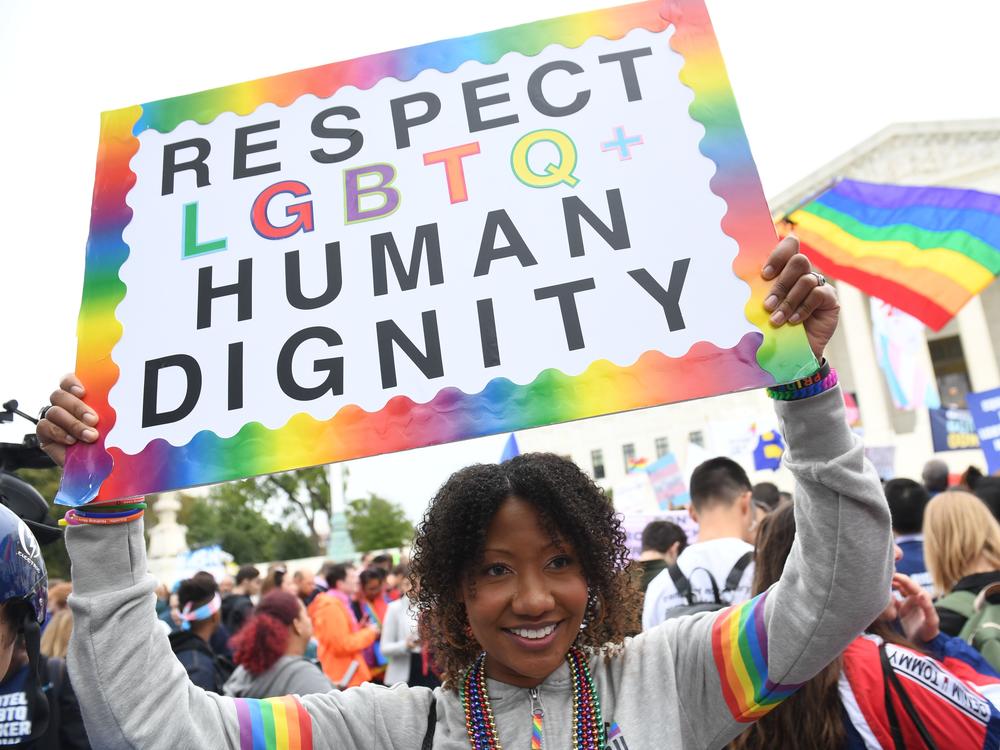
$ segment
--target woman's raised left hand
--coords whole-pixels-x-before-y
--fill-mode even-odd
[[[771,289],[764,303],[765,310],[771,313],[770,322],[776,328],[787,323],[793,325],[802,324],[813,352],[817,359],[822,359],[825,348],[837,327],[840,308],[836,290],[828,284],[823,276],[814,271],[808,258],[799,251],[799,241],[793,236],[788,236],[779,243],[766,261],[761,274],[764,279],[773,282]]]

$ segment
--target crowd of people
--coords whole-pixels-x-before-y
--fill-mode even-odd
[[[837,301],[788,237],[774,250],[761,274],[771,287],[767,310],[803,324],[820,369],[805,379],[769,388],[787,447],[783,461],[795,477],[794,497],[769,484],[753,486],[739,463],[716,457],[697,467],[690,482],[695,539],[662,521],[645,529],[641,561],[630,560],[622,520],[604,492],[572,462],[552,454],[525,454],[499,464],[469,466],[451,475],[431,500],[404,566],[384,558],[325,564],[318,572],[242,568],[231,581],[200,572],[167,592],[148,576],[141,513],[134,503],[86,512],[65,534],[73,566],[72,594],[48,593],[37,547],[16,517],[0,507],[2,549],[15,550],[0,610],[0,743],[15,744],[62,736],[63,715],[44,721],[50,706],[76,722],[67,695],[74,694],[79,737],[99,748],[551,748],[614,750],[721,748],[1000,748],[1000,615],[1000,526],[991,511],[991,479],[969,471],[957,489],[931,463],[921,481],[881,482],[846,420],[843,395],[822,353],[837,323]],[[97,417],[86,405],[85,384],[68,375],[36,431],[45,450],[60,464],[72,442],[96,440]],[[51,656],[37,655],[40,631]]]
[[[1000,521],[995,500],[1000,477],[984,477],[973,467],[953,484],[946,464],[937,459],[927,462],[920,481],[899,477],[883,483],[894,536],[893,598],[887,607],[843,653],[788,700],[731,743],[733,749],[802,747],[847,748],[918,748],[997,747],[1000,743]],[[718,458],[702,463],[692,475],[690,514],[699,524],[697,537],[690,545],[682,528],[669,521],[653,521],[642,535],[643,628],[649,629],[687,614],[738,604],[765,591],[779,579],[794,540],[796,523],[792,496],[768,482],[752,485],[743,469],[730,459]]]

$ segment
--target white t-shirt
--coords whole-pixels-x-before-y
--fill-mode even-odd
[[[689,545],[678,557],[677,565],[690,582],[695,601],[708,602],[714,601],[711,582],[705,570],[714,578],[724,602],[730,604],[746,601],[751,597],[754,563],[750,563],[745,570],[739,585],[733,593],[722,593],[727,578],[735,565],[744,554],[754,549],[752,545],[738,538],[721,538]],[[643,613],[643,629],[647,630],[664,621],[666,614],[669,610],[687,603],[678,593],[667,568],[650,582],[646,592]]]

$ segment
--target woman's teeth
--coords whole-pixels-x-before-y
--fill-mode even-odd
[[[511,632],[525,639],[541,639],[551,634],[555,629],[557,625],[550,625],[544,628],[535,630],[531,629],[517,628],[510,629]]]

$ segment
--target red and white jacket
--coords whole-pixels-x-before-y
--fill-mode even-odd
[[[895,750],[885,692],[886,683],[893,684],[885,675],[880,650],[884,646],[888,665],[896,676],[916,714],[936,748],[952,750],[995,749],[1000,747],[1000,677],[976,650],[959,639],[941,634],[925,645],[931,656],[907,648],[886,643],[877,636],[863,635],[850,644],[844,653],[839,686],[848,738],[846,746],[849,750]],[[890,694],[904,748],[928,748],[897,689],[893,686]]]

